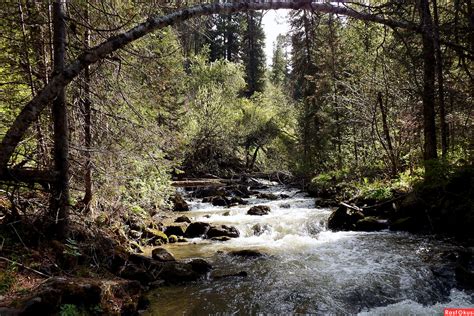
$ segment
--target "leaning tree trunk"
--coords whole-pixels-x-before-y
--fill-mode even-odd
[[[424,65],[424,74],[423,81],[424,81],[422,98],[423,108],[424,136],[424,149],[425,171],[429,175],[430,161],[437,159],[436,127],[435,122],[435,55],[435,51],[433,37],[433,23],[430,11],[428,0],[420,0],[419,10],[423,28],[422,33],[422,53]]]
[[[69,186],[68,141],[68,120],[66,102],[66,92],[64,86],[58,93],[52,104],[52,114],[54,126],[54,168],[57,173],[57,177],[52,186],[51,211],[51,215],[53,219],[52,231],[51,232],[53,236],[60,239],[64,237],[66,233],[68,224],[69,202]],[[64,0],[56,0],[53,4],[53,26],[54,30],[53,34],[54,56],[54,76],[63,72],[65,63],[66,47],[66,31],[64,7]]]

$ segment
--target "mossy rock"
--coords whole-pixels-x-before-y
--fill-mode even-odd
[[[168,237],[164,232],[154,229],[147,228],[146,231],[145,238],[149,238],[151,243],[155,243],[156,245],[156,242],[167,243],[168,241]]]
[[[179,239],[178,238],[176,235],[170,235],[168,238],[168,242],[170,243],[174,243],[178,242]]]

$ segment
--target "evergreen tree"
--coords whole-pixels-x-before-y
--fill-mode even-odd
[[[271,82],[275,85],[282,85],[286,83],[289,73],[287,50],[286,51],[287,45],[287,37],[281,34],[279,34],[274,44],[272,60],[271,72],[270,77]]]
[[[263,17],[261,12],[247,12],[246,18],[246,27],[242,45],[242,58],[245,68],[245,78],[247,86],[244,94],[248,97],[252,96],[255,92],[263,92],[265,85],[265,75],[266,65],[265,67],[266,59],[264,49],[265,34],[261,25],[262,17]]]

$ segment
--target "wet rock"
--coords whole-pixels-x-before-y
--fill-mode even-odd
[[[156,248],[152,250],[152,258],[155,260],[162,262],[176,261],[176,260],[171,253],[169,253],[166,249],[162,248]]]
[[[335,231],[344,230],[355,230],[355,224],[360,220],[364,218],[364,214],[360,211],[346,207],[342,205],[331,214],[328,220],[328,228]]]
[[[362,231],[377,231],[381,230],[389,228],[388,227],[387,221],[378,219],[375,217],[368,216],[364,218],[359,220],[355,223],[355,230]]]
[[[253,258],[262,257],[264,256],[264,254],[256,250],[253,250],[247,249],[245,250],[241,250],[229,252],[229,255],[239,257]]]
[[[287,203],[283,203],[278,206],[281,208],[291,208],[291,204]]]
[[[184,232],[186,231],[186,227],[185,226],[177,225],[173,225],[171,226],[167,226],[164,231],[164,232],[168,237],[172,235],[179,236],[184,236]]]
[[[282,199],[286,199],[291,197],[290,196],[286,194],[281,194],[278,196]]]
[[[225,236],[226,237],[235,238],[239,237],[239,232],[235,227],[223,225],[219,225],[221,226],[213,226],[208,230],[206,234],[207,238],[221,237]]]
[[[177,218],[176,218],[175,222],[178,223],[191,223],[191,221],[188,217],[183,215],[184,216],[181,216]]]
[[[257,195],[257,198],[271,200],[277,200],[278,198],[279,197],[274,194],[270,193],[261,193]]]
[[[248,215],[255,215],[259,216],[266,215],[269,213],[270,213],[270,207],[262,205],[258,205],[250,208],[247,212]]]
[[[228,211],[225,212],[221,215],[226,216],[230,216],[230,212]]]
[[[194,271],[200,274],[204,274],[209,272],[213,269],[212,265],[207,262],[206,260],[202,259],[193,259],[193,260],[189,262],[189,263]]]
[[[212,198],[212,202],[211,202],[213,206],[227,206],[231,203],[230,202],[227,198],[223,197],[217,196]]]
[[[195,281],[199,279],[203,274],[198,272],[194,270],[192,265],[188,263],[176,262],[168,262],[162,266],[161,270],[157,277],[157,279],[163,280],[167,283],[172,284],[177,284],[187,282]]]
[[[167,238],[169,239],[169,243],[174,243],[178,242],[178,237],[175,235],[171,235]]]
[[[228,206],[230,203],[229,199],[225,198],[227,197],[219,196],[214,196],[210,197],[207,197],[203,198],[202,203],[210,203],[214,206]]]
[[[189,211],[189,207],[188,205],[181,195],[177,191],[173,197],[172,197],[171,201],[173,205],[173,211],[178,212],[182,212]]]
[[[202,237],[203,236],[207,233],[210,227],[210,224],[202,222],[194,222],[189,225],[185,232],[185,237],[190,238]]]
[[[262,225],[259,223],[257,223],[251,228],[255,236],[259,236],[263,234],[266,231],[270,230],[270,226],[267,224]]]
[[[208,187],[206,188],[202,188],[198,189],[194,192],[193,196],[197,198],[202,198],[218,196],[224,196],[226,195],[226,191],[222,188],[214,187]]]

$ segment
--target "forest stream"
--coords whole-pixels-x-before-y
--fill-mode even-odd
[[[196,221],[235,226],[239,231],[241,236],[224,242],[195,238],[184,244],[170,244],[165,247],[178,259],[203,258],[211,262],[214,268],[206,280],[184,285],[163,286],[153,291],[149,296],[151,304],[145,315],[234,315],[290,313],[295,314],[347,314],[442,315],[444,307],[474,307],[474,295],[455,288],[454,275],[444,268],[448,260],[446,254],[459,248],[452,240],[392,231],[368,232],[333,232],[325,228],[331,210],[326,208],[316,208],[314,199],[295,189],[273,183],[264,183],[269,186],[263,192],[274,194],[282,198],[272,201],[259,199],[254,196],[248,199],[248,205],[226,208],[218,207],[191,197],[184,192],[191,209],[183,214]],[[246,215],[247,210],[253,205],[268,205],[271,209],[270,214],[262,216]],[[237,250],[257,250],[265,255],[257,258],[229,256],[229,252]],[[237,274],[244,270],[248,276],[218,277],[225,275]],[[256,236],[253,227],[260,223],[260,235]]]

